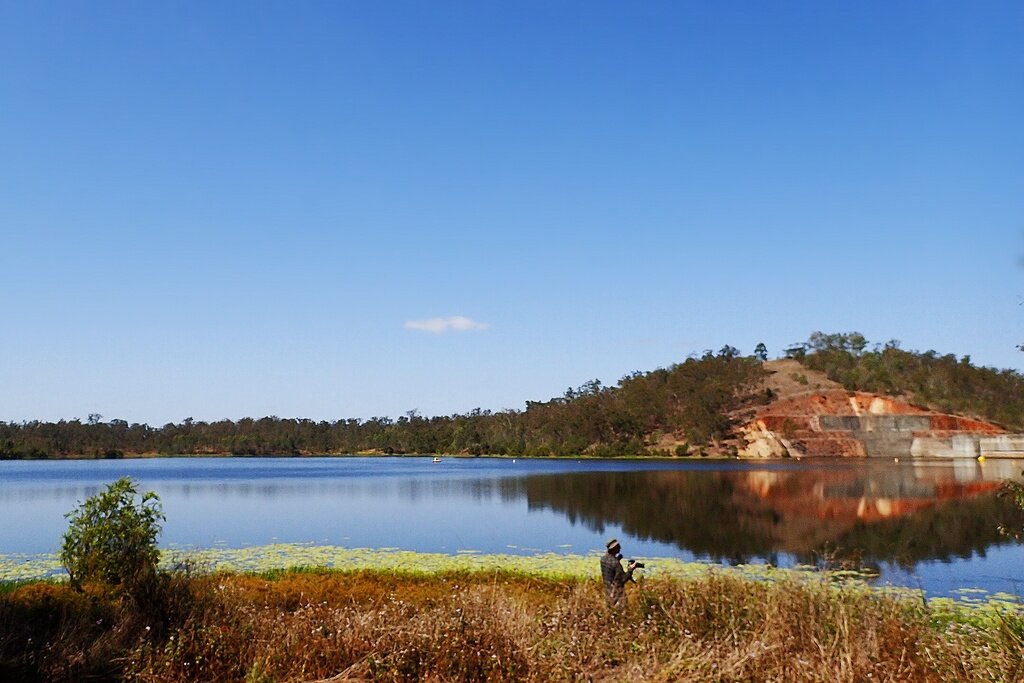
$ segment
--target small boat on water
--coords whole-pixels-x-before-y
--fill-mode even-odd
[[[433,463],[437,463],[441,462],[441,458],[439,456],[435,456],[432,461]]]

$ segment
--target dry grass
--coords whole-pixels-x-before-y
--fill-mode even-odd
[[[285,573],[272,577],[226,574],[178,579],[168,584],[158,620],[146,619],[141,608],[112,603],[98,595],[79,595],[64,586],[37,583],[0,596],[0,680],[79,680],[88,676],[162,683],[185,681],[568,681],[572,680],[703,681],[1012,681],[1024,678],[1024,630],[1020,617],[1008,616],[984,622],[939,617],[918,601],[884,595],[863,587],[838,588],[826,582],[793,579],[758,581],[719,571],[694,580],[662,579],[632,587],[628,608],[616,614],[607,609],[596,581],[534,578],[497,572],[451,573],[427,577],[383,572]]]

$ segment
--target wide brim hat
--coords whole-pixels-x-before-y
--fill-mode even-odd
[[[612,537],[606,544],[606,549],[611,550],[615,547],[620,545],[618,539]]]

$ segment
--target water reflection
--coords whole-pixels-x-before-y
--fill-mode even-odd
[[[1024,549],[998,534],[999,525],[1024,527],[1024,513],[994,494],[1003,479],[1020,474],[1024,461],[879,462],[875,461],[606,461],[447,459],[439,466],[418,458],[198,459],[0,463],[0,553],[54,552],[67,525],[63,514],[108,482],[128,474],[161,496],[167,516],[161,543],[207,547],[220,543],[235,547],[282,542],[330,543],[350,547],[396,547],[435,553],[470,549],[485,552],[588,552],[601,550],[606,534],[624,538],[632,555],[654,557],[669,555],[732,562],[821,563],[823,559],[882,569],[884,575],[911,569],[920,574],[925,563],[951,561],[943,576],[928,581],[1013,589],[1024,557]],[[917,575],[898,579],[917,586]]]
[[[826,560],[869,566],[884,562],[910,567],[919,561],[983,555],[989,547],[1012,543],[998,532],[999,525],[1024,527],[1024,514],[1012,502],[996,495],[1002,479],[1020,472],[1018,462],[988,463],[967,462],[916,463],[899,466],[864,462],[863,466],[800,470],[612,472],[533,476],[523,482],[530,508],[551,509],[598,532],[616,524],[635,538],[671,543],[698,556],[738,563],[761,558],[776,562],[783,552],[803,563],[821,563]]]

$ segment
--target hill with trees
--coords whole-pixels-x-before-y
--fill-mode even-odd
[[[181,454],[286,455],[376,453],[394,454],[435,453],[541,456],[624,456],[729,453],[734,430],[760,406],[779,397],[767,384],[767,349],[761,343],[749,357],[730,346],[648,372],[633,372],[609,387],[594,379],[547,401],[527,401],[525,409],[494,411],[478,409],[460,415],[426,417],[413,410],[398,418],[381,417],[327,421],[273,417],[207,422],[190,419],[158,427],[92,415],[84,422],[77,419],[55,422],[0,422],[0,459],[85,457],[110,458],[146,454]],[[994,422],[1013,430],[1024,430],[1024,377],[1017,371],[974,366],[968,357],[902,350],[895,341],[872,346],[859,332],[827,334],[815,331],[806,342],[788,348],[785,353],[809,372],[820,373],[847,389],[890,395],[943,412],[962,414]]]
[[[465,414],[429,417],[411,411],[395,420],[387,417],[325,421],[271,417],[210,422],[187,420],[158,427],[117,420],[103,421],[100,415],[91,415],[87,421],[0,423],[0,458],[120,457],[130,454],[220,454],[251,455],[383,453],[447,453],[546,456],[588,455],[607,456],[670,454],[657,446],[664,434],[678,435],[671,452],[687,453],[726,438],[733,427],[732,413],[755,398],[752,392],[764,374],[757,359],[740,355],[734,347],[725,346],[717,353],[708,352],[667,368],[629,374],[612,387],[593,380],[567,390],[563,396],[540,402],[528,401],[525,410],[493,411],[477,409]]]
[[[898,341],[894,340],[868,348],[870,342],[858,332],[829,334],[815,331],[806,342],[787,349],[787,355],[797,359],[807,368],[819,371],[848,390],[867,392],[899,397],[909,402],[941,412],[963,415],[995,423],[1013,431],[1024,430],[1024,375],[1012,369],[999,369],[973,365],[970,356],[941,355],[933,350],[922,352],[902,350]]]

